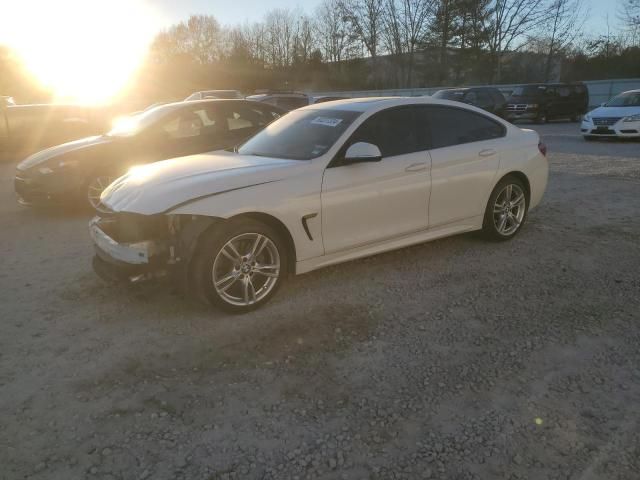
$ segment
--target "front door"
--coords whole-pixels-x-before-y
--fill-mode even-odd
[[[332,163],[325,171],[322,186],[322,230],[325,252],[329,254],[406,235],[426,229],[428,225],[428,210],[430,186],[430,158],[427,148],[427,141],[416,124],[416,112],[414,107],[400,107],[386,110],[373,115],[363,123],[346,143]],[[349,146],[358,142],[366,142],[374,144],[380,148],[383,158],[378,162],[343,165],[340,161]]]

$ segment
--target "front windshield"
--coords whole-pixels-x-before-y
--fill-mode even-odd
[[[108,136],[117,137],[127,137],[134,136],[171,112],[178,108],[174,105],[160,105],[142,112],[118,119],[114,123],[112,130],[107,133]]]
[[[611,107],[640,107],[640,92],[626,92],[628,93],[623,93],[615,97],[604,106]]]
[[[319,157],[328,151],[338,139],[362,112],[318,109],[314,110],[293,111],[273,123],[249,140],[237,150],[239,154],[299,160],[308,160]]]

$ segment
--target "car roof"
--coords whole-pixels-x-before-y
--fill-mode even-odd
[[[474,107],[462,106],[459,102],[455,102],[447,100],[436,99],[428,96],[422,97],[371,97],[347,99],[323,103],[309,105],[296,110],[336,110],[362,112],[377,111],[396,106],[413,105],[438,105],[449,106],[457,108],[467,108],[470,110],[486,113]]]
[[[252,101],[251,99],[201,99],[203,100],[185,101],[181,101],[163,104],[153,108],[164,109],[174,109],[176,110],[185,107],[192,107],[195,105],[204,105],[224,103],[239,103],[254,104],[259,106],[262,108],[266,107],[278,110],[282,110],[277,107],[259,102]]]
[[[203,93],[222,92],[238,92],[238,90],[228,89],[214,89],[212,90],[206,90],[195,92],[196,93]]]

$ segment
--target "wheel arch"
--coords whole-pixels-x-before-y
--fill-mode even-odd
[[[295,273],[296,267],[297,256],[295,244],[293,237],[285,224],[281,220],[274,216],[263,212],[245,212],[229,218],[228,220],[243,218],[249,218],[260,222],[270,226],[279,232],[286,244],[288,262],[287,267],[287,273]]]
[[[495,183],[494,187],[507,177],[512,176],[517,178],[522,181],[525,187],[525,194],[527,198],[527,202],[530,202],[531,194],[531,187],[529,179],[526,174],[519,170],[516,170],[505,173]]]

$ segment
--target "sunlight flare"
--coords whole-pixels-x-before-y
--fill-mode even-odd
[[[20,2],[11,2],[0,20],[0,28],[28,69],[44,86],[52,91],[57,102],[76,102],[86,104],[98,104],[110,101],[124,89],[143,60],[147,48],[154,35],[159,14],[144,0],[114,0],[105,3],[94,0],[61,0],[54,2],[27,0]],[[29,27],[14,21],[18,18],[29,18]]]

